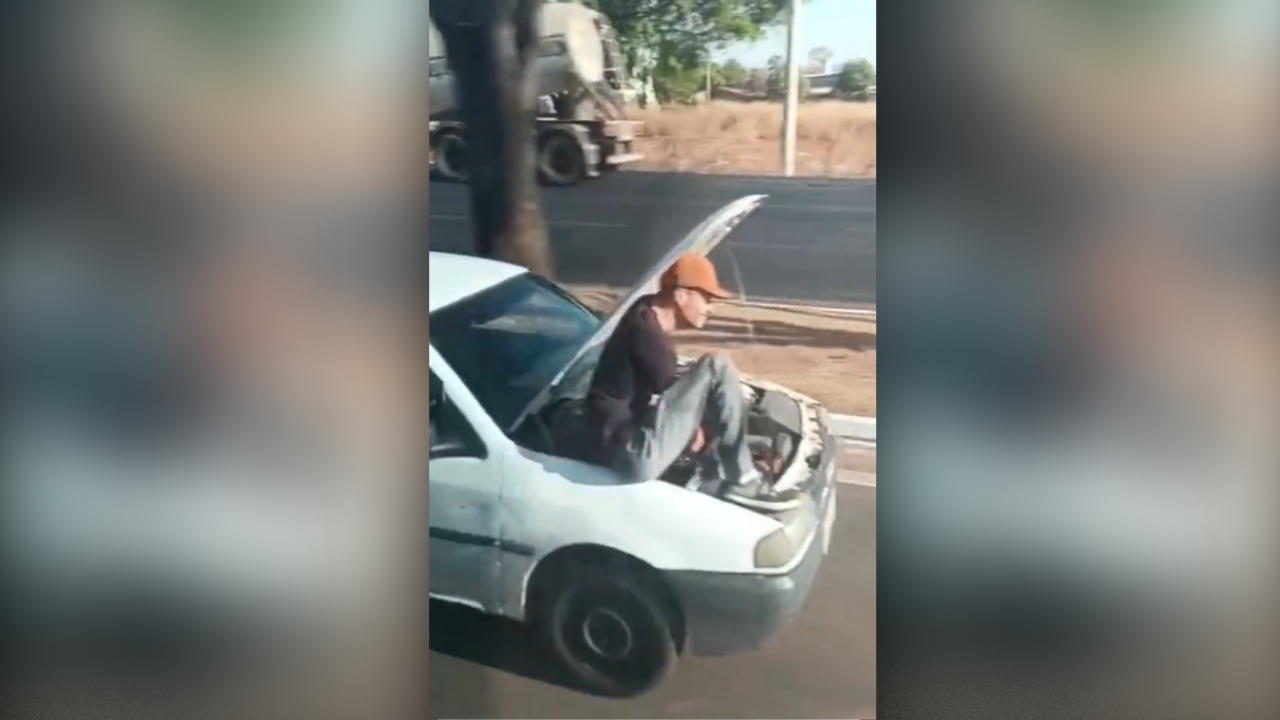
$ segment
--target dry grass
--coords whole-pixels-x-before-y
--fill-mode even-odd
[[[717,101],[699,106],[638,110],[633,117],[645,122],[645,131],[636,148],[646,158],[634,166],[639,169],[724,174],[781,174],[780,145],[783,111],[780,103],[745,103]],[[832,177],[876,177],[876,104],[826,101],[802,104],[797,124],[797,175]]]

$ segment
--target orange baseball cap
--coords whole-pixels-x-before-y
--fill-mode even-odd
[[[731,294],[724,290],[718,282],[715,266],[705,256],[695,253],[689,253],[680,257],[661,277],[661,287],[664,291],[679,288],[699,290],[713,297],[723,299],[730,298]]]

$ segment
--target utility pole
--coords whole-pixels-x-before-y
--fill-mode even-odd
[[[799,68],[800,22],[802,0],[790,0],[787,51],[787,91],[784,108],[784,126],[782,151],[784,175],[791,178],[795,174],[797,122],[800,76]]]

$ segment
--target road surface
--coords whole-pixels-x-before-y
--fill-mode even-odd
[[[627,701],[606,700],[583,695],[545,681],[551,663],[523,628],[440,603],[430,604],[431,651],[429,670],[431,718],[493,717],[627,718],[789,717],[796,718],[871,718],[875,716],[876,661],[876,488],[843,484],[839,486],[840,514],[833,537],[832,550],[803,615],[768,647],[753,654],[726,658],[684,660],[673,677],[649,696]]]
[[[680,238],[714,210],[745,194],[768,194],[770,199],[712,255],[726,288],[760,299],[873,306],[876,299],[876,185],[874,180],[824,181],[619,171],[570,189],[544,189],[543,196],[559,281],[629,287]],[[470,232],[468,199],[465,186],[441,182],[430,183],[430,248],[437,251],[469,252]]]

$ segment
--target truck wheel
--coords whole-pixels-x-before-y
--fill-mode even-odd
[[[562,131],[552,131],[545,134],[539,143],[538,154],[538,175],[547,185],[561,187],[576,185],[584,180],[588,173],[586,154],[577,137]]]
[[[442,177],[451,181],[466,183],[469,179],[467,164],[467,143],[461,132],[454,130],[443,130],[437,136],[433,148],[436,169]]]
[[[640,696],[660,685],[673,670],[677,661],[673,618],[660,588],[624,568],[610,568],[593,564],[569,569],[558,578],[541,615],[542,630],[551,650],[576,683],[589,692],[608,697],[622,698]]]

